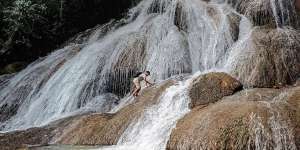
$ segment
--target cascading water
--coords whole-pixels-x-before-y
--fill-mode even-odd
[[[100,96],[106,93],[113,93],[118,94],[127,92],[119,85],[126,86],[132,72],[145,69],[152,71],[154,80],[163,80],[175,74],[196,72],[200,70],[204,70],[216,68],[222,68],[226,60],[224,56],[229,53],[227,48],[231,46],[234,41],[230,31],[230,27],[227,14],[234,13],[231,9],[227,10],[223,7],[230,8],[225,5],[209,4],[196,0],[154,0],[150,1],[143,1],[136,7],[132,9],[130,15],[127,20],[123,21],[124,26],[108,31],[106,35],[101,37],[95,41],[88,40],[86,45],[69,46],[52,54],[45,59],[36,62],[10,80],[7,86],[1,90],[1,106],[8,111],[14,109],[15,113],[3,119],[2,127],[4,131],[18,129],[22,129],[46,124],[67,114],[76,112],[83,109],[91,100],[106,101]],[[221,15],[216,19],[213,15]],[[67,53],[65,56],[59,53]],[[91,39],[96,39],[93,35]],[[11,106],[14,104],[19,104],[16,106]],[[99,108],[98,111],[104,111]]]
[[[1,130],[6,131],[21,129],[44,125],[52,121],[63,117],[67,115],[90,111],[103,112],[114,112],[120,109],[118,98],[126,95],[130,86],[130,79],[135,72],[142,70],[148,70],[152,72],[152,78],[156,81],[163,80],[177,74],[202,72],[210,70],[221,70],[229,73],[243,60],[238,58],[247,56],[243,50],[252,46],[248,39],[251,37],[252,27],[251,21],[235,9],[243,1],[221,0],[214,0],[210,2],[198,0],[142,0],[139,5],[131,9],[127,19],[122,20],[116,24],[112,23],[100,28],[95,32],[82,44],[72,44],[51,54],[47,57],[39,60],[29,66],[21,72],[4,82],[0,82],[0,107],[3,115],[0,116]],[[158,104],[148,108],[142,116],[125,131],[116,148],[141,147],[151,149],[164,149],[172,128],[180,118],[189,111],[188,106],[188,99],[185,93],[189,81],[171,87],[165,91]],[[293,17],[284,13],[286,9],[282,0],[271,0],[273,15],[279,28],[289,24]],[[121,100],[121,107],[134,99],[130,97],[126,97]]]
[[[177,121],[189,112],[188,103],[189,105],[189,98],[187,92],[187,88],[191,80],[187,80],[189,81],[182,82],[167,89],[163,95],[159,99],[158,104],[146,109],[143,115],[130,125],[120,139],[117,146],[110,147],[101,149],[122,149],[126,150],[131,149],[143,149],[147,150],[156,149],[165,149],[169,135],[171,134],[171,129],[175,127]]]
[[[265,126],[263,122],[261,117],[256,114],[253,113],[250,117],[250,128],[249,132],[253,135],[252,136],[251,140],[249,140],[249,145],[248,149],[251,149],[251,144],[253,144],[256,150],[257,149],[264,149],[287,150],[296,150],[297,148],[295,142],[293,133],[289,120],[282,119],[284,118],[288,118],[287,116],[283,116],[281,112],[280,111],[280,107],[286,105],[286,101],[282,100],[283,98],[287,96],[286,93],[284,93],[276,97],[270,102],[261,102],[263,106],[264,106],[268,109],[269,109],[270,116],[267,121],[268,125],[268,127]]]

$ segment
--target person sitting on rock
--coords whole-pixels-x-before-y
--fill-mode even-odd
[[[146,87],[148,87],[154,84],[152,84],[152,83],[148,81],[148,77],[150,76],[150,71],[147,71],[143,73],[141,72],[137,73],[134,77],[133,81],[134,85],[133,96],[136,97],[138,96],[140,91],[141,91],[141,83],[143,80],[146,84]]]

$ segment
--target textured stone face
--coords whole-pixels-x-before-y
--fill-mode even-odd
[[[21,147],[26,147],[26,145],[46,145],[50,143],[53,144],[80,145],[111,145],[116,144],[121,136],[128,126],[134,119],[138,117],[143,113],[145,108],[150,106],[156,103],[161,95],[166,89],[174,84],[176,80],[168,80],[156,86],[148,88],[142,91],[141,95],[135,99],[133,103],[125,107],[119,111],[115,114],[88,114],[80,115],[59,120],[51,123],[47,126],[39,128],[34,128],[23,131],[12,132],[5,134],[0,134],[0,147],[5,150],[9,150],[14,149]]]
[[[252,23],[256,26],[267,25],[267,24],[271,25],[275,27],[275,22],[272,11],[270,0],[242,0],[244,1],[240,1],[237,6],[237,10],[242,14],[243,14],[250,19]]]
[[[238,90],[240,90],[242,87],[241,83],[227,74],[225,73],[209,73],[200,76],[194,80],[190,88],[189,94],[191,99],[190,107],[193,108],[200,105],[205,105],[211,103],[213,103],[219,100],[225,96],[227,96],[231,95]]]
[[[274,149],[280,143],[274,144],[273,141],[277,139],[273,136],[281,133],[277,133],[273,125],[277,125],[281,126],[281,131],[287,133],[285,134],[279,135],[286,139],[285,143],[292,143],[289,145],[283,145],[290,149],[300,145],[299,140],[299,100],[299,95],[300,93],[299,88],[283,89],[251,89],[242,91],[228,97],[226,97],[214,104],[205,107],[201,106],[195,108],[176,124],[178,125],[174,128],[166,149],[173,150],[209,149],[240,149],[255,148],[256,145],[255,140],[256,136],[261,136],[266,149]],[[274,117],[274,110],[278,116]],[[259,140],[258,142],[263,142]]]
[[[300,8],[299,0],[275,0],[277,1],[269,0],[226,0],[227,3],[232,5],[236,10],[237,12],[242,14],[246,16],[251,22],[254,26],[267,26],[273,28],[277,28],[275,27],[279,26],[281,27],[286,25],[291,26],[297,28],[299,27],[297,14],[295,12],[295,6],[297,10],[298,9]],[[210,0],[203,0],[206,1],[212,1]]]
[[[237,60],[238,60],[233,70],[234,74],[245,86],[252,87],[279,87],[294,84],[299,77],[300,73],[300,37],[298,32],[294,30],[284,29],[270,29],[256,28],[252,33],[251,37],[247,41],[249,46],[245,47],[244,52]]]
[[[291,117],[290,116],[292,123],[293,121],[294,127],[294,132],[296,144],[298,149],[300,149],[300,85],[298,85],[297,88],[294,89],[292,93],[289,97],[288,99],[288,103],[290,104]]]

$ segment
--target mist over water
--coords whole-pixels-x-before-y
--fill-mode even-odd
[[[3,132],[45,125],[52,121],[70,115],[87,112],[115,112],[133,100],[130,96],[125,96],[129,91],[132,76],[136,71],[149,70],[152,74],[152,78],[157,82],[164,80],[174,75],[186,73],[191,74],[212,71],[223,71],[229,73],[233,72],[237,65],[251,52],[245,51],[253,46],[250,39],[254,26],[246,16],[239,13],[235,10],[242,1],[235,2],[220,0],[213,0],[209,2],[198,0],[143,0],[135,7],[130,10],[127,18],[117,22],[112,22],[99,28],[93,32],[83,44],[71,44],[35,62],[6,82],[0,83],[0,108],[6,111],[13,110],[13,114],[0,120],[1,129]],[[164,149],[172,129],[180,118],[189,112],[188,104],[189,100],[186,91],[189,84],[189,79],[167,89],[161,97],[159,103],[148,108],[142,116],[132,123],[123,135],[115,149],[145,148],[150,149]],[[289,26],[294,18],[286,9],[284,0],[270,0],[273,16],[278,28]],[[269,122],[277,126],[277,116]]]

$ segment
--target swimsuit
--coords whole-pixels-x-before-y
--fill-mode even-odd
[[[133,79],[133,82],[137,89],[140,89],[141,87],[141,81],[143,81],[146,77],[146,75],[145,74],[141,74],[141,75]]]

